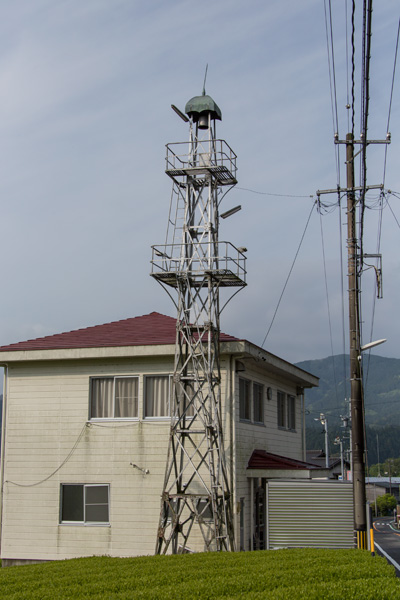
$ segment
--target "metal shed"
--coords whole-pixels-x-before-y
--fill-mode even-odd
[[[351,482],[343,482],[328,480],[275,480],[266,482],[266,549],[290,547],[341,548],[354,548],[353,519],[353,495]]]

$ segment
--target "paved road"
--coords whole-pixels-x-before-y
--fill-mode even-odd
[[[396,568],[397,576],[400,577],[400,532],[393,527],[393,517],[381,517],[375,519],[373,524],[374,530],[374,539],[376,546],[376,550],[387,558]]]

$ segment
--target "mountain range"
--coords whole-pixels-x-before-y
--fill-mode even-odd
[[[368,355],[363,357],[363,371],[366,435],[369,458],[369,464],[373,464],[379,460],[400,456],[400,359],[389,358],[373,355]],[[328,423],[329,440],[332,444],[335,437],[342,435],[344,431],[341,416],[349,415],[350,382],[349,377],[349,356],[344,354],[322,359],[303,361],[295,365],[321,378],[319,387],[306,391],[306,411],[307,445],[308,449],[323,448],[325,437],[321,435],[322,427],[319,418],[321,413],[325,415]]]

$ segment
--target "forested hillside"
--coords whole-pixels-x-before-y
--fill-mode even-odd
[[[387,458],[400,456],[400,359],[387,358],[372,355],[364,357],[363,365],[365,400],[366,432],[369,464],[377,462],[378,443],[381,462]],[[324,437],[321,433],[322,427],[320,423],[315,421],[322,412],[327,418],[329,437],[332,443],[335,437],[343,433],[341,415],[347,415],[349,409],[346,400],[350,395],[350,384],[348,372],[349,360],[348,355],[338,355],[324,359],[304,361],[296,364],[301,368],[312,373],[320,378],[320,384],[319,388],[306,391],[306,404],[307,448],[324,448]],[[337,451],[333,444],[330,451]]]

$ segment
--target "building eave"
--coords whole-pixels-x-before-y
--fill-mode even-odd
[[[151,345],[129,346],[104,347],[84,348],[53,349],[41,350],[27,350],[3,352],[0,353],[0,362],[11,364],[9,363],[40,361],[74,360],[89,359],[100,359],[125,358],[151,356],[163,356],[174,355],[175,345]]]
[[[221,345],[226,353],[234,355],[241,360],[251,360],[258,363],[259,367],[274,373],[279,376],[283,376],[302,388],[307,388],[318,387],[319,383],[319,378],[275,355],[268,352],[256,345],[246,340],[225,342]]]
[[[125,358],[151,356],[174,356],[175,352],[175,344],[147,344],[145,345],[111,346],[80,348],[22,350],[0,351],[0,362],[4,363],[8,363],[67,360]],[[221,354],[226,355],[242,355],[245,349],[245,342],[241,341],[221,342]]]
[[[112,346],[73,348],[34,349],[28,350],[8,350],[0,351],[0,362],[9,364],[13,363],[47,361],[129,358],[151,356],[173,356],[175,352],[175,344],[148,344],[144,345]],[[318,386],[319,379],[313,375],[245,340],[221,341],[221,356],[231,355],[241,360],[250,360],[257,363],[259,367],[291,381],[301,388],[309,388]]]

